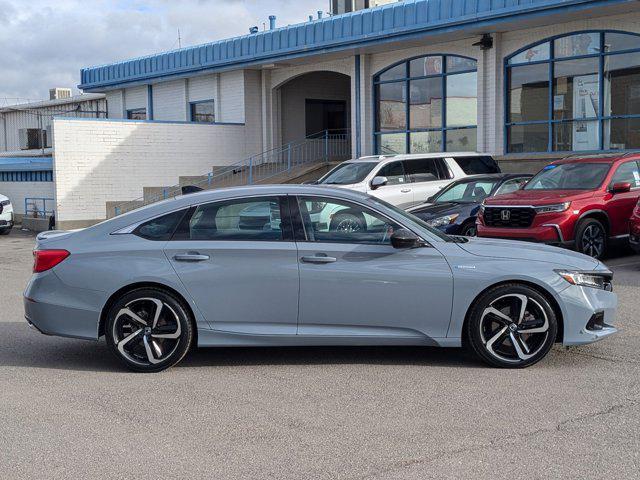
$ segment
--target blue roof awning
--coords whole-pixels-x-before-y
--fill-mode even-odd
[[[16,172],[39,171],[53,171],[53,161],[52,157],[0,157],[0,172]]]
[[[525,16],[549,15],[593,7],[627,3],[637,4],[636,0],[405,0],[401,2],[262,32],[110,64],[82,69],[80,89],[87,91],[101,91],[127,84],[142,83],[167,77],[186,75],[199,71],[241,68],[245,66],[266,63],[371,45],[376,43],[401,40],[417,36],[441,33],[493,25]]]

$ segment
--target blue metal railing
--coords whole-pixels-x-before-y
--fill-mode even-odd
[[[252,156],[239,162],[202,175],[202,179],[188,184],[204,189],[246,185],[265,182],[278,175],[289,172],[299,166],[322,162],[344,160],[350,158],[351,152],[350,131],[334,132],[327,130]],[[177,196],[182,194],[182,185],[176,185],[162,189],[159,195],[143,197],[115,206],[115,212],[116,216],[146,205]]]
[[[25,216],[29,216],[37,218],[40,217],[47,217],[54,214],[54,210],[52,205],[50,205],[54,203],[54,198],[36,197],[28,197],[24,199],[25,211]],[[48,202],[50,207],[51,208],[47,209]]]

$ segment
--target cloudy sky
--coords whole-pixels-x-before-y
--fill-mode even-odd
[[[48,98],[48,89],[55,86],[75,88],[79,81],[80,68],[163,51],[178,47],[177,30],[181,30],[182,46],[193,45],[247,33],[250,26],[256,25],[262,29],[270,14],[276,14],[278,26],[302,22],[319,9],[328,10],[329,0],[51,0],[0,0],[0,102],[0,106],[21,101]]]

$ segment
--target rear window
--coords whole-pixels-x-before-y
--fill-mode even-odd
[[[455,157],[454,160],[467,175],[501,173],[500,169],[496,161],[490,156],[473,156],[469,157]]]
[[[167,214],[163,216],[152,219],[142,224],[135,229],[133,233],[138,236],[145,239],[155,241],[166,241],[170,240],[178,225],[184,216],[187,210],[186,209]]]

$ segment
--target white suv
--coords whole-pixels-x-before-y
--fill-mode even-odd
[[[370,194],[402,208],[406,208],[423,202],[453,181],[471,175],[477,174],[500,173],[500,168],[491,156],[475,153],[435,153],[431,154],[415,154],[365,157],[341,163],[315,183],[352,189]]]
[[[14,222],[13,208],[9,199],[5,196],[0,194],[0,235],[7,235],[11,232]]]

